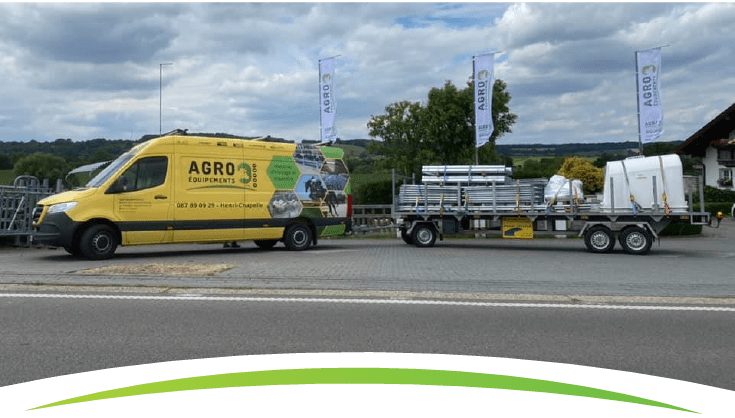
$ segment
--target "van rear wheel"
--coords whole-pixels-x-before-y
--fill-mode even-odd
[[[98,260],[110,258],[115,252],[118,242],[116,231],[110,226],[103,224],[98,224],[90,227],[82,233],[79,248],[81,253],[86,259]]]
[[[308,225],[302,224],[295,224],[286,229],[284,236],[284,243],[287,249],[293,251],[300,251],[308,249],[312,242],[312,232]]]

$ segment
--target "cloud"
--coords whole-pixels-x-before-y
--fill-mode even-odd
[[[662,140],[683,140],[732,103],[735,75],[730,69],[735,50],[730,41],[735,30],[735,6],[731,3],[447,3],[0,3],[5,22],[0,28],[0,79],[6,80],[0,95],[0,140],[52,140],[61,136],[82,140],[94,137],[127,138],[159,130],[159,74],[162,82],[162,131],[180,128],[201,131],[316,139],[319,131],[317,91],[318,59],[336,55],[337,131],[340,138],[367,138],[367,121],[398,100],[426,101],[429,90],[450,80],[461,89],[471,74],[472,56],[484,51],[503,50],[496,57],[496,76],[508,83],[511,110],[519,116],[511,134],[503,136],[498,143],[626,141],[637,139],[634,50],[668,44],[663,50],[662,95],[666,133]],[[158,73],[160,62],[174,63]]]

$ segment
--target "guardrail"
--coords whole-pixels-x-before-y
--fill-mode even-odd
[[[358,235],[375,234],[395,234],[395,227],[392,212],[392,205],[354,205],[352,215],[352,225],[353,233]]]
[[[32,213],[38,201],[55,193],[54,189],[49,188],[46,181],[42,184],[37,178],[30,176],[21,176],[15,179],[13,186],[0,186],[0,237],[14,237],[14,245],[30,245],[34,231],[32,225]]]

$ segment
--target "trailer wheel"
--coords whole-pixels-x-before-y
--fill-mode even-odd
[[[118,244],[117,234],[113,228],[104,224],[97,224],[91,226],[82,233],[79,245],[79,249],[82,255],[87,259],[98,260],[110,258],[114,253]]]
[[[609,228],[599,225],[590,228],[585,234],[585,244],[588,250],[589,251],[595,253],[606,253],[611,252],[615,244],[615,237],[613,232]]]
[[[270,249],[274,247],[277,244],[278,240],[254,240],[254,242],[259,248],[264,249]]]
[[[652,235],[646,230],[640,227],[631,227],[624,230],[621,234],[621,243],[623,248],[627,253],[637,255],[644,255],[649,251],[652,245],[653,241]]]
[[[400,229],[401,237],[406,244],[413,244],[413,240],[411,236],[411,235],[408,234],[406,229],[404,228],[402,228]]]
[[[429,247],[433,246],[437,238],[437,234],[435,228],[430,224],[418,224],[414,229],[412,234],[412,238],[413,244],[419,247]]]
[[[287,249],[293,251],[300,251],[308,249],[310,247],[312,240],[312,235],[311,230],[308,225],[302,224],[294,224],[286,229],[284,236],[284,243]]]

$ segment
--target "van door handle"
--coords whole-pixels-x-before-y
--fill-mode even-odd
[[[158,200],[168,199],[167,198],[167,196],[161,195],[156,195],[154,198]]]

